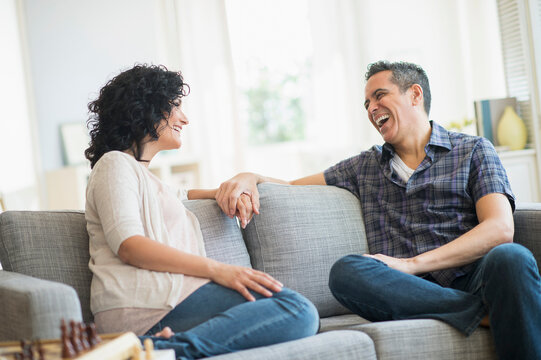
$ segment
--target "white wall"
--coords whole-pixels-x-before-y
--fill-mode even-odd
[[[465,53],[465,64],[466,72],[465,83],[469,91],[468,96],[474,100],[503,97],[507,96],[505,85],[504,71],[496,0],[459,0],[459,11],[464,25],[461,29],[461,39]]]
[[[146,0],[95,0],[91,1],[41,0],[24,0],[24,19],[27,32],[30,62],[30,71],[34,86],[33,91],[40,142],[39,151],[44,171],[52,170],[63,166],[61,143],[59,135],[59,125],[63,123],[76,122],[87,122],[87,103],[96,97],[98,91],[108,79],[137,62],[155,63],[159,56],[159,44],[157,40],[157,16],[155,2]]]

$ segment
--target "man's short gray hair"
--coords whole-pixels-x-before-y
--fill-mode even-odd
[[[423,91],[424,107],[427,117],[429,113],[431,104],[431,97],[429,81],[425,71],[419,66],[415,64],[406,62],[391,62],[383,60],[369,64],[365,76],[365,80],[367,80],[374,75],[382,71],[386,71],[388,70],[392,72],[391,81],[398,86],[402,93],[406,92],[412,85],[416,84],[420,85]]]

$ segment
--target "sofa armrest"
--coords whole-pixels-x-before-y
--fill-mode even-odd
[[[61,283],[43,280],[10,271],[0,270],[0,310],[2,321],[0,321],[0,341],[28,339],[48,339],[60,337],[60,325],[61,319],[78,321],[82,321],[82,314],[79,299],[75,290],[71,287]]]
[[[539,264],[541,264],[541,203],[517,203],[514,215],[515,228],[514,241],[515,242],[525,246],[532,252]]]

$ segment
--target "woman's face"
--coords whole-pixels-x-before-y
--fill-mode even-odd
[[[179,105],[172,107],[169,117],[162,120],[158,129],[158,138],[157,143],[159,147],[159,150],[171,150],[180,148],[181,144],[181,134],[183,130],[183,126],[188,125],[189,121],[181,109],[181,104],[179,100]]]

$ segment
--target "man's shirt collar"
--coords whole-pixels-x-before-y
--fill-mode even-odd
[[[425,147],[425,152],[433,161],[433,155],[437,148],[444,148],[450,151],[452,149],[452,145],[449,136],[449,132],[443,127],[432,120],[430,120],[430,124],[432,128],[431,135],[429,141]],[[387,161],[393,157],[395,153],[394,147],[390,143],[385,143],[382,147],[382,160]]]

